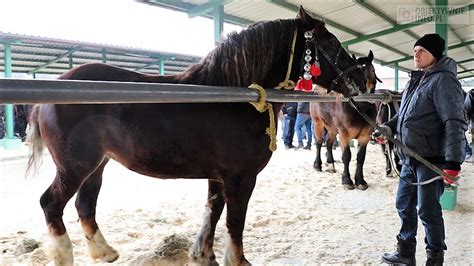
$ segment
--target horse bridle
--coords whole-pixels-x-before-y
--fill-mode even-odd
[[[347,88],[354,94],[362,94],[359,88],[352,79],[348,77],[348,73],[361,68],[365,67],[365,64],[357,64],[349,67],[343,71],[339,67],[338,63],[340,55],[342,51],[342,45],[340,45],[334,61],[333,61],[329,55],[318,43],[313,36],[313,40],[315,52],[315,60],[318,60],[318,50],[330,64],[337,73],[337,77],[331,81],[330,88],[329,86],[328,91],[332,91],[338,84],[341,78]]]

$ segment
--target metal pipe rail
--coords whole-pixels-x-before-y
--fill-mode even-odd
[[[129,103],[198,103],[221,102],[246,102],[257,101],[259,96],[257,92],[247,88],[178,84],[123,82],[103,81],[52,80],[4,79],[0,79],[0,104],[26,104],[43,103],[66,104],[106,104]],[[300,102],[304,101],[321,102],[347,101],[348,98],[325,95],[319,95],[297,91],[266,89],[268,102]],[[370,102],[381,101],[400,100],[400,96],[394,96],[377,93],[357,96],[352,99],[356,101],[365,101]]]

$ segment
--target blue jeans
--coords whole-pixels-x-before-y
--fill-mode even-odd
[[[288,145],[292,145],[294,134],[295,124],[296,120],[296,116],[292,116],[285,114],[283,117],[283,133],[282,138],[284,142],[284,144]]]
[[[402,240],[415,241],[416,237],[418,224],[417,213],[418,206],[418,215],[425,229],[425,241],[427,248],[436,251],[446,250],[444,222],[442,215],[442,209],[439,201],[444,189],[444,184],[442,180],[437,180],[429,184],[421,186],[416,186],[408,184],[405,180],[412,182],[418,182],[425,181],[439,175],[420,163],[416,162],[409,165],[403,165],[400,173],[401,177],[399,183],[396,200],[396,206],[401,222],[401,227],[399,235]],[[443,165],[437,165],[439,168]]]
[[[469,159],[472,155],[472,150],[468,141],[467,140],[466,138],[465,154],[465,160]]]
[[[307,145],[311,145],[313,133],[312,132],[312,121],[310,115],[311,114],[298,113],[296,118],[295,129],[297,136],[299,145],[303,145],[303,134],[302,127],[304,126],[306,127],[307,139]]]

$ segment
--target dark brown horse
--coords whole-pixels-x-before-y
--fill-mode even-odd
[[[77,193],[75,205],[84,231],[90,254],[95,259],[111,262],[118,258],[118,252],[107,244],[95,220],[97,198],[101,187],[103,170],[110,159],[116,160],[131,170],[148,176],[167,179],[176,178],[209,179],[207,207],[202,227],[190,251],[191,260],[195,263],[206,265],[217,264],[213,248],[215,228],[225,205],[227,206],[227,226],[229,238],[225,253],[224,263],[231,265],[244,265],[249,264],[245,257],[242,237],[249,199],[255,186],[257,174],[266,166],[272,154],[269,148],[270,138],[265,132],[270,123],[268,112],[260,113],[249,103],[202,103],[198,104],[120,104],[98,105],[64,105],[44,104],[35,106],[31,116],[33,153],[30,161],[32,166],[44,142],[57,166],[56,178],[41,197],[40,202],[45,214],[46,222],[53,240],[56,264],[73,264],[72,246],[62,219],[63,209],[72,196]],[[254,82],[266,88],[273,88],[283,81],[288,73],[291,80],[297,80],[301,73],[300,63],[305,54],[305,31],[313,32],[312,47],[327,54],[319,57],[322,73],[315,82],[327,88],[332,82],[345,81],[337,88],[345,95],[357,95],[356,89],[365,90],[365,78],[361,69],[353,69],[358,64],[342,48],[337,38],[326,29],[323,22],[312,18],[301,8],[297,19],[278,20],[258,23],[238,33],[232,34],[197,64],[180,74],[171,76],[155,76],[142,74],[102,64],[90,64],[81,66],[62,75],[60,79],[199,84],[226,86],[247,86]],[[273,111],[277,115],[282,105],[275,103]],[[294,60],[290,61],[294,39]],[[339,77],[340,72],[345,72],[344,80]]]
[[[355,185],[358,189],[365,190],[368,186],[363,175],[363,166],[366,154],[366,146],[371,138],[372,126],[349,105],[349,103],[344,103],[340,102],[311,102],[310,112],[313,122],[315,135],[317,140],[316,147],[316,157],[314,163],[314,168],[318,171],[322,171],[321,149],[323,142],[324,127],[328,132],[328,137],[326,145],[327,149],[327,162],[329,171],[335,172],[334,164],[334,160],[332,152],[332,147],[336,139],[336,135],[339,134],[339,139],[342,151],[342,160],[344,164],[344,170],[342,176],[342,183],[346,189],[354,189],[354,184],[350,177],[349,169],[349,165],[351,158],[351,153],[349,145],[352,139],[358,139],[357,167],[355,177]],[[364,72],[367,82],[366,86],[369,93],[373,93],[378,79],[372,64],[373,58],[373,54],[371,50],[368,56],[357,59],[358,63],[365,65]],[[365,102],[358,102],[356,105],[360,111],[366,114],[375,122],[376,112],[376,108],[374,104]]]

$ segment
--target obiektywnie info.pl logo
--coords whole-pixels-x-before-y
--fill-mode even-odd
[[[397,8],[397,24],[404,24],[413,22],[417,22],[421,24],[430,22],[434,22],[444,24],[448,23],[451,24],[459,24],[470,25],[470,20],[469,11],[468,7],[464,6],[456,6],[452,5],[444,6],[431,7],[424,5],[398,5]]]

